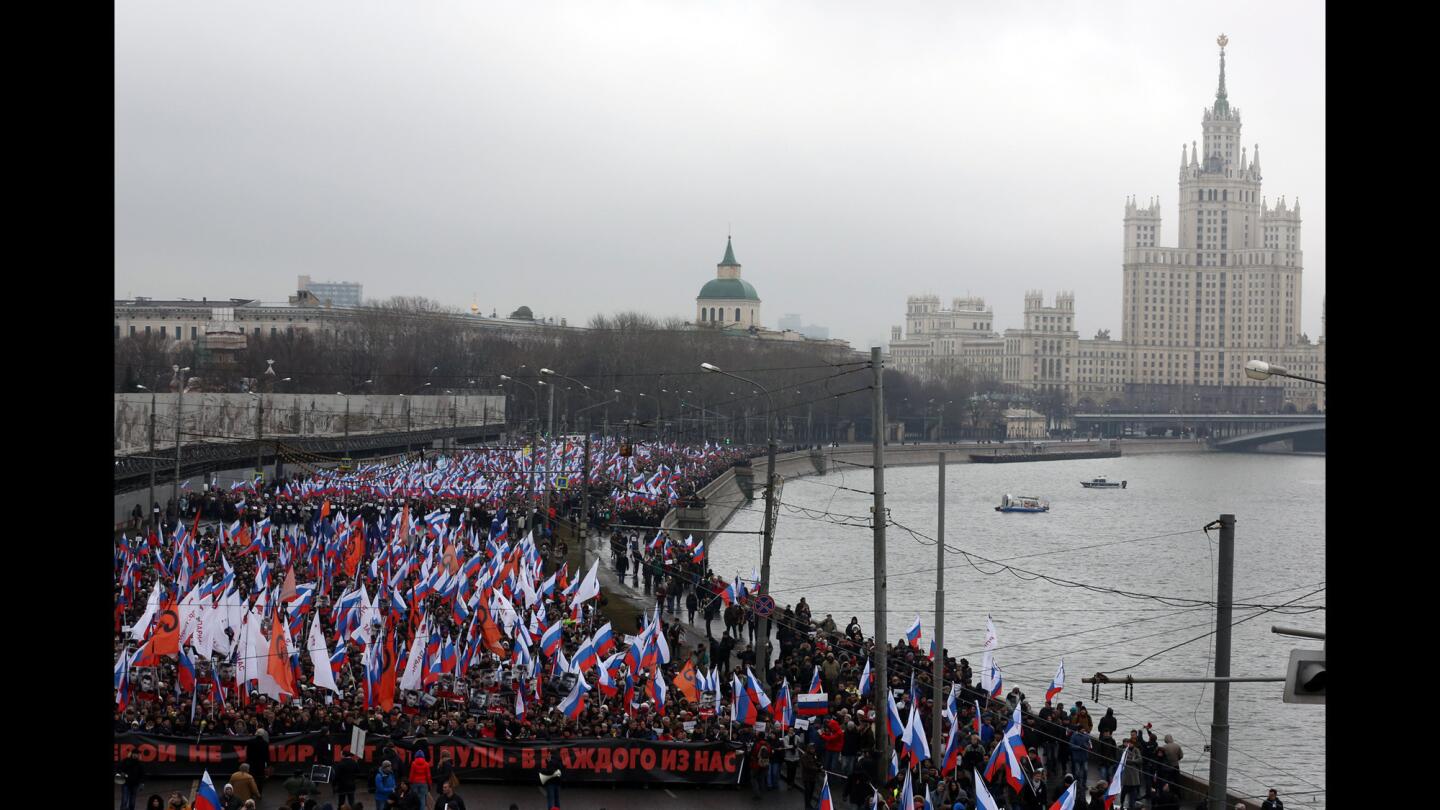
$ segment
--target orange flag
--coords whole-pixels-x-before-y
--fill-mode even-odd
[[[294,676],[284,638],[285,628],[283,615],[278,606],[272,616],[270,641],[266,671],[277,683],[281,692],[295,695],[299,694],[294,681]]]
[[[497,655],[504,655],[505,651],[501,643],[501,634],[499,628],[490,617],[488,607],[481,606],[481,621],[483,642],[487,650]]]
[[[695,683],[696,673],[693,660],[687,660],[686,664],[674,678],[672,682],[685,696],[689,701],[694,702],[699,700],[700,692]]]
[[[388,633],[385,647],[386,663],[385,670],[382,675],[377,692],[378,703],[383,710],[387,712],[393,710],[397,676],[397,657],[395,649],[395,638],[393,633]]]
[[[179,656],[179,623],[177,607],[173,599],[165,602],[154,618],[151,634],[142,646],[136,662],[136,666],[158,666],[159,657],[164,655]]]
[[[328,516],[331,510],[330,503],[327,499],[322,502],[320,513],[321,518],[324,519]]]
[[[353,580],[364,555],[365,547],[365,540],[363,532],[352,532],[348,552],[344,562],[346,576]]]

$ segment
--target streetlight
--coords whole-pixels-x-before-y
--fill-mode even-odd
[[[769,408],[766,421],[768,434],[767,449],[767,475],[765,489],[764,537],[760,590],[767,597],[770,578],[770,566],[774,529],[774,505],[776,441],[772,420],[775,412],[772,395],[768,389],[749,379],[723,370],[713,364],[707,362],[700,365],[701,369],[707,372],[719,374],[739,380],[757,388],[765,394]],[[763,627],[762,671],[768,671],[771,658],[771,619],[766,615]]]
[[[1325,385],[1325,381],[1289,373],[1284,367],[1261,360],[1251,360],[1246,362],[1245,371],[1248,378],[1256,380],[1265,380],[1272,376],[1284,377],[1314,383],[1320,385]]]
[[[529,496],[529,512],[526,516],[526,528],[529,529],[534,510],[535,498],[534,475],[534,456],[538,449],[538,439],[532,430]],[[535,410],[538,422],[539,399],[539,393],[537,388],[503,373],[500,378],[503,382],[514,382],[530,390],[535,397]],[[545,383],[540,380],[541,385]]]
[[[186,380],[183,376],[191,371],[190,367],[181,367],[177,364],[172,366],[174,375],[173,379],[177,381],[177,402],[175,440],[176,442],[174,480],[172,484],[172,501],[175,505],[177,522],[182,519],[180,515],[178,496],[179,480],[181,472],[181,423],[183,411],[183,396],[186,385]]]

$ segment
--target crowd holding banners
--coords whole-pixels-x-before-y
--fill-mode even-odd
[[[1063,666],[1037,713],[1017,688],[1005,693],[991,624],[978,684],[967,660],[944,660],[947,699],[941,751],[929,752],[931,656],[914,630],[890,647],[891,731],[899,739],[888,781],[876,786],[873,645],[854,618],[842,633],[831,616],[815,621],[805,598],[771,615],[780,651],[769,671],[755,672],[754,578],[725,580],[709,571],[703,543],[661,532],[612,534],[613,565],[626,558],[657,600],[633,628],[611,627],[596,608],[605,601],[594,572],[569,572],[563,551],[525,511],[533,453],[482,449],[444,457],[291,478],[258,492],[247,486],[195,497],[162,533],[116,541],[116,765],[122,736],[237,738],[262,786],[269,771],[270,740],[301,734],[346,735],[358,728],[395,744],[363,762],[368,782],[382,759],[403,779],[412,753],[438,740],[474,740],[480,745],[609,740],[709,743],[745,747],[740,765],[758,793],[783,779],[804,787],[808,809],[822,780],[854,806],[897,805],[908,784],[917,804],[929,795],[937,807],[976,806],[975,772],[1004,807],[1046,807],[1066,786],[1047,788],[1046,770],[1076,773],[1075,807],[1104,807],[1147,794],[1157,809],[1171,802],[1180,746],[1137,731],[1116,743],[1113,715],[1100,719],[1098,740],[1085,707],[1053,701],[1063,687]],[[592,504],[598,525],[657,526],[667,510],[746,455],[737,449],[652,445],[627,457],[613,442],[592,444],[592,482],[612,495]],[[679,610],[703,609],[708,643],[689,649]],[[1107,782],[1085,790],[1091,759]],[[726,629],[716,638],[710,626],[723,606]],[[555,466],[573,461],[569,450],[556,450]]]

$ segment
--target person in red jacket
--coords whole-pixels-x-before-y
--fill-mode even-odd
[[[836,720],[832,717],[827,720],[824,730],[820,734],[825,747],[824,766],[826,770],[834,771],[838,770],[838,759],[843,750],[844,740],[844,731]]]
[[[424,750],[417,749],[414,754],[414,758],[410,766],[409,777],[412,792],[417,794],[421,807],[428,807],[428,794],[431,778],[431,766],[425,756]]]

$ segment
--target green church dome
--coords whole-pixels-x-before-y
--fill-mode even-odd
[[[744,280],[736,278],[729,279],[713,279],[705,284],[699,294],[698,299],[721,299],[734,300],[738,299],[758,301],[760,300],[753,286]]]

